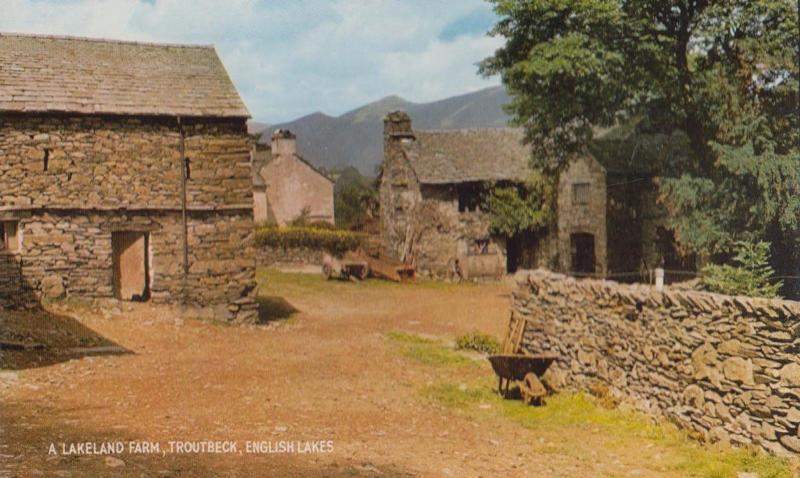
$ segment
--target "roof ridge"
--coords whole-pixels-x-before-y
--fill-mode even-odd
[[[187,48],[195,48],[214,49],[214,44],[189,44],[162,42],[150,42],[131,40],[125,40],[64,35],[26,33],[8,32],[0,32],[0,37],[14,37],[33,38],[57,40],[83,41],[88,42],[149,46]]]
[[[295,152],[292,155],[306,165],[315,172],[332,183],[335,183],[335,181],[305,158]]]
[[[413,132],[426,133],[471,133],[487,131],[521,131],[522,128],[509,126],[501,127],[487,127],[467,128],[445,129],[414,129]]]

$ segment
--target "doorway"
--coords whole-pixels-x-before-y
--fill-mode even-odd
[[[575,233],[571,235],[571,272],[582,274],[593,274],[596,270],[595,243],[593,234],[583,233]]]
[[[506,272],[510,274],[514,273],[519,269],[521,256],[521,237],[517,234],[507,238],[506,243]]]
[[[121,300],[138,301],[147,301],[150,295],[149,286],[149,238],[148,233],[127,231],[112,232],[112,246],[114,277],[114,292],[116,297]]]

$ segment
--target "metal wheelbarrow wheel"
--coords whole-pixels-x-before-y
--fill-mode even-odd
[[[333,267],[328,263],[324,263],[322,267],[322,273],[326,280],[330,280],[333,276],[334,274]]]

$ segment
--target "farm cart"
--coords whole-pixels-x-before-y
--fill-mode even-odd
[[[499,378],[498,390],[504,398],[508,397],[509,388],[512,380],[518,383],[521,396],[525,404],[544,404],[544,397],[548,391],[539,379],[558,357],[554,354],[539,354],[535,355],[519,354],[502,354],[490,356],[489,360],[496,374]]]
[[[338,258],[326,253],[323,258],[322,272],[326,279],[330,279],[335,276],[352,280],[363,280],[367,278],[369,273],[369,265],[365,259],[360,255],[354,252],[346,252],[342,257]]]

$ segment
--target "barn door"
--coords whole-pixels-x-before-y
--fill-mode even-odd
[[[146,300],[149,296],[148,237],[146,233],[125,231],[112,233],[112,245],[114,276],[114,291],[117,298],[123,300]]]

